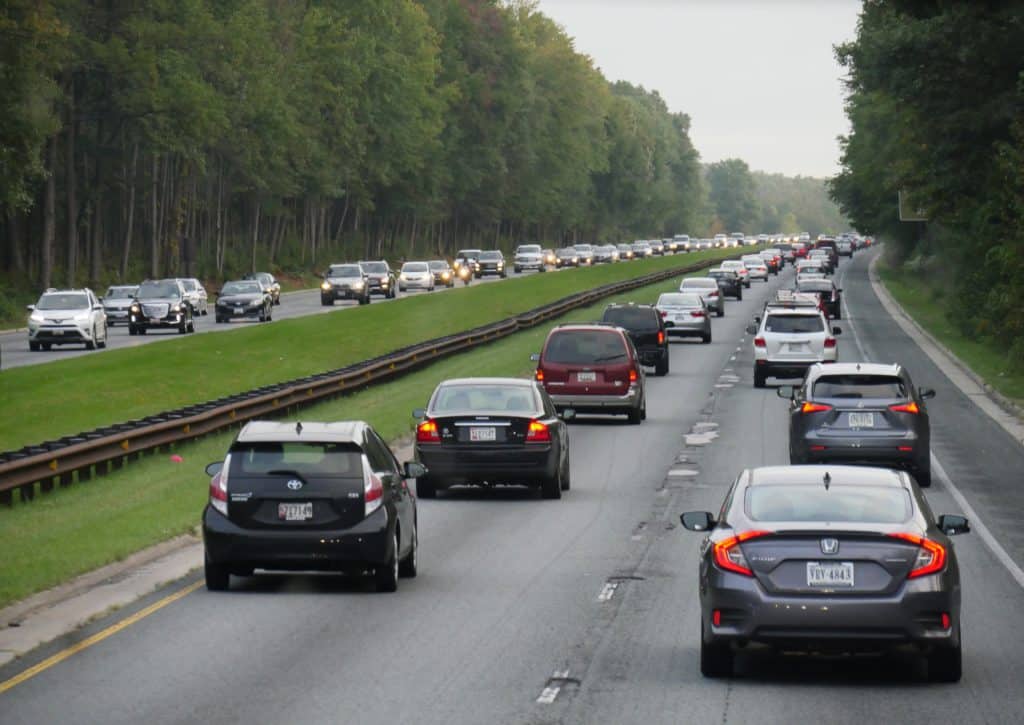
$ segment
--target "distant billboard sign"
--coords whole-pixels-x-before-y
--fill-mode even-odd
[[[925,209],[915,204],[912,197],[905,191],[898,191],[898,198],[899,220],[902,222],[926,222],[928,219]]]

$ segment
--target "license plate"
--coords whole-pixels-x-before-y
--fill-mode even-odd
[[[855,428],[874,428],[874,417],[873,413],[849,413],[848,416],[849,426]]]
[[[818,587],[854,587],[854,566],[852,562],[833,563],[807,562],[807,585]]]
[[[53,330],[52,333],[55,336],[63,336],[64,332],[63,330]]]
[[[496,429],[492,427],[472,427],[469,429],[470,435],[470,441],[475,442],[492,442],[496,441]]]
[[[789,343],[788,348],[790,352],[799,353],[808,352],[808,346],[803,343]]]
[[[577,375],[577,380],[580,382],[596,382],[596,372],[578,372]]]
[[[278,510],[279,519],[286,521],[303,521],[312,519],[313,515],[313,506],[310,501],[305,503],[279,503]]]
[[[240,314],[244,312],[244,308],[240,307],[236,307],[234,310],[236,314]]]

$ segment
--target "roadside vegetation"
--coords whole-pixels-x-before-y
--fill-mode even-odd
[[[41,496],[29,503],[16,503],[12,509],[0,509],[0,528],[4,555],[0,561],[0,607],[55,585],[87,571],[124,558],[138,550],[196,529],[208,495],[209,481],[202,470],[208,462],[221,459],[237,431],[227,431],[175,447],[172,454],[180,456],[184,462],[174,463],[168,450],[149,455],[117,472]],[[661,292],[677,290],[678,279],[646,287],[570,313],[551,323],[438,362],[395,381],[304,409],[296,418],[307,420],[365,419],[394,444],[408,438],[413,429],[412,408],[422,407],[439,381],[453,377],[486,376],[530,376],[535,365],[528,360],[531,353],[539,351],[549,328],[564,321],[598,319],[605,306],[613,301],[653,302]],[[674,344],[677,358],[687,343]]]

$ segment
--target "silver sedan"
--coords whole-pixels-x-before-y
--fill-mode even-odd
[[[679,293],[663,293],[659,298],[655,306],[663,319],[668,337],[700,337],[704,344],[710,343],[712,339],[710,312],[707,305],[699,294]]]

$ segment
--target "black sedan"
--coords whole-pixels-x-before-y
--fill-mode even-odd
[[[926,656],[931,681],[954,682],[961,678],[960,575],[950,536],[970,531],[967,519],[956,514],[934,518],[921,490],[907,474],[889,469],[840,466],[780,466],[745,470],[728,490],[719,520],[706,510],[682,514],[683,527],[705,534],[699,567],[701,673],[707,677],[731,677],[737,648],[767,647],[776,651],[836,654],[908,650]]]
[[[231,576],[252,576],[256,569],[292,571],[334,571],[356,574],[372,571],[377,591],[396,591],[399,576],[414,577],[417,573],[417,519],[415,502],[407,480],[425,474],[423,467],[413,462],[400,466],[391,451],[372,427],[361,421],[319,423],[252,421],[240,431],[223,462],[211,463],[205,470],[211,476],[209,502],[202,517],[206,585],[209,590],[228,590]]]
[[[261,287],[270,295],[273,305],[280,305],[281,286],[271,274],[266,272],[257,272],[245,276],[243,280],[254,280],[260,283]]]
[[[547,393],[533,381],[511,378],[468,378],[445,381],[436,388],[426,409],[413,411],[414,416],[422,420],[417,427],[415,450],[416,460],[424,464],[430,474],[417,480],[417,493],[422,498],[434,498],[437,491],[456,485],[522,485],[539,488],[545,499],[558,499],[570,486],[569,435],[564,418],[572,418],[572,412],[566,409],[560,417]]]
[[[935,396],[935,390],[915,388],[906,370],[897,364],[858,363],[834,363],[826,365],[817,364],[810,368],[801,387],[784,386],[777,389],[777,395],[790,399],[789,449],[791,463],[842,463],[892,466],[909,470],[923,488],[931,485],[930,454],[930,423],[924,400]]]
[[[825,310],[831,319],[841,319],[841,289],[836,286],[832,279],[824,278],[801,279],[796,286],[796,291],[802,293],[812,293],[818,296]]]
[[[217,297],[215,305],[215,323],[226,323],[233,319],[254,319],[262,322],[271,321],[273,301],[269,291],[256,280],[227,281],[221,289]]]
[[[712,269],[707,272],[707,276],[716,280],[723,296],[727,296],[732,297],[738,300],[742,300],[743,281],[736,271],[720,269]]]

